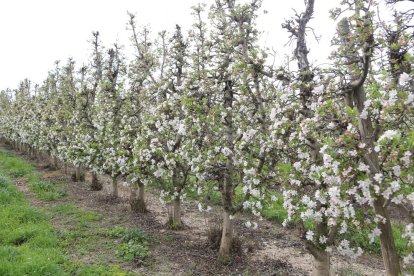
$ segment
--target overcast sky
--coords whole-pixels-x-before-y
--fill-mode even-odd
[[[105,45],[108,45],[118,40],[120,44],[129,45],[128,33],[126,29],[127,11],[135,13],[139,25],[150,25],[153,32],[157,32],[165,29],[170,32],[177,23],[187,29],[192,23],[192,19],[190,7],[200,2],[211,4],[213,0],[121,0],[115,1],[99,0],[5,0],[0,2],[0,89],[11,88],[16,88],[19,81],[27,77],[37,83],[41,83],[44,79],[56,60],[66,61],[70,57],[74,57],[78,64],[86,60],[90,48],[87,42],[90,38],[92,31],[98,30]],[[268,10],[267,14],[262,13],[259,18],[258,28],[263,31],[262,43],[277,50],[281,56],[291,51],[289,47],[284,47],[288,39],[288,34],[280,28],[283,20],[291,16],[294,10],[303,11],[303,0],[278,1],[274,0],[263,0],[263,10]],[[321,58],[329,54],[330,41],[335,29],[335,23],[329,19],[328,11],[337,4],[340,0],[317,0],[315,7],[315,19],[310,23],[322,38],[318,45],[313,38],[311,44],[311,59]]]

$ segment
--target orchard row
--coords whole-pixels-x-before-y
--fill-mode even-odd
[[[409,23],[413,14],[396,11],[392,22],[380,21],[374,1],[345,1],[332,12],[332,18],[339,21],[329,65],[317,68],[309,62],[307,40],[312,33],[308,25],[314,13],[315,0],[305,1],[304,11],[281,25],[296,46],[290,62],[272,61],[272,53],[258,44],[259,32],[255,26],[262,1],[254,0],[247,4],[239,4],[232,0],[218,0],[208,11],[204,5],[193,6],[194,24],[187,34],[177,25],[173,32],[160,32],[155,39],[147,28],[137,28],[135,15],[129,14],[129,29],[135,57],[128,61],[118,44],[105,48],[101,45],[98,32],[94,32],[90,43],[92,50],[88,64],[79,68],[71,58],[64,66],[57,62],[42,85],[33,87],[27,79],[15,90],[1,92],[0,134],[3,139],[23,146],[33,153],[46,152],[55,160],[93,171],[92,189],[100,190],[97,174],[109,174],[113,180],[113,195],[118,196],[118,178],[125,177],[131,191],[131,208],[138,212],[146,211],[144,187],[152,182],[161,187],[160,199],[169,207],[169,225],[177,229],[182,227],[180,203],[189,192],[198,194],[200,211],[210,210],[206,200],[212,193],[220,193],[222,203],[222,237],[218,255],[221,260],[230,259],[233,237],[233,216],[242,211],[250,211],[259,217],[264,206],[282,194],[288,216],[284,223],[299,227],[307,248],[314,258],[316,275],[329,275],[331,251],[335,250],[350,257],[358,257],[363,251],[345,238],[350,230],[368,230],[371,241],[380,240],[385,268],[389,275],[400,275],[402,262],[408,270],[414,263],[414,254],[409,254],[401,259],[396,252],[389,209],[404,210],[405,237],[408,249],[414,249],[414,127],[413,34]]]

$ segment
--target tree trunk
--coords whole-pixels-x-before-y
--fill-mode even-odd
[[[381,250],[385,268],[388,275],[393,276],[401,275],[401,270],[393,236],[392,235],[392,229],[389,215],[384,205],[385,199],[381,196],[377,196],[374,200],[374,211],[387,221],[384,223],[379,222],[378,227],[381,231],[380,237],[381,245]],[[373,139],[376,136],[370,120],[360,119],[360,130],[363,142],[367,143],[367,148],[371,149],[374,148]],[[366,153],[365,157],[369,164],[371,172],[371,177],[380,171],[380,164],[377,153],[374,151]],[[359,89],[360,94],[356,101],[358,108],[362,113],[362,106],[365,101],[365,93],[363,93],[363,88]]]
[[[378,227],[381,231],[380,238],[382,255],[387,275],[396,276],[401,274],[401,270],[393,236],[389,214],[384,206],[385,201],[382,196],[377,196],[374,200],[374,207],[376,214],[380,215],[387,222],[383,223],[379,222]],[[351,90],[347,91],[349,100],[345,103],[352,108],[352,107],[356,106],[360,114],[363,112],[366,99],[366,92],[364,88],[364,84],[371,65],[371,54],[373,50],[369,48],[364,48],[362,52],[367,53],[364,59],[364,65],[358,73],[354,73],[351,66],[349,70],[349,74],[352,78],[352,82],[350,84]],[[359,117],[359,129],[361,137],[361,141],[365,143],[366,147],[365,158],[370,168],[370,177],[381,171],[379,158],[377,152],[373,151],[375,141],[377,141],[379,134],[375,129],[380,129],[379,126],[374,127],[375,121],[369,115],[366,119]],[[343,38],[344,43],[348,42],[347,38],[350,33],[349,22],[345,19],[340,22],[340,34]],[[367,45],[371,45],[373,43],[368,41]]]
[[[52,165],[54,169],[58,169],[58,160],[56,156],[53,156],[52,159]]]
[[[37,158],[36,150],[35,147],[31,147],[31,151],[30,155],[31,159],[36,160]]]
[[[97,174],[96,172],[92,172],[91,187],[90,185],[91,190],[95,191],[99,191],[102,190],[102,182],[101,184],[98,180]]]
[[[392,229],[389,215],[384,205],[385,199],[381,196],[377,196],[374,200],[374,208],[376,213],[387,221],[384,223],[379,222],[378,227],[381,231],[380,237],[381,245],[381,250],[385,268],[388,275],[393,276],[401,275],[401,270],[393,236],[392,235]],[[374,142],[373,140],[377,138],[370,119],[363,119],[359,119],[360,126],[361,140],[366,143],[368,149],[374,149]],[[366,151],[365,157],[369,164],[371,173],[371,177],[380,171],[380,163],[377,152],[373,151]],[[357,90],[355,98],[355,102],[359,112],[362,112],[366,96],[363,87],[362,87]]]
[[[145,198],[145,185],[140,181],[139,180],[137,186],[133,185],[131,188],[130,193],[130,206],[132,211],[138,213],[143,213],[147,211],[146,207]]]
[[[112,176],[112,196],[116,198],[118,197],[118,181],[117,176]]]
[[[42,151],[35,149],[36,162],[41,163],[42,161]]]
[[[75,170],[75,174],[76,182],[83,182],[84,180],[84,173],[81,167],[82,166],[76,166]]]
[[[220,244],[219,255],[219,260],[225,262],[229,261],[230,257],[233,240],[233,223],[231,219],[230,220],[230,215],[228,211],[224,211],[223,214],[223,227],[221,240]]]
[[[168,214],[169,218],[168,219],[168,223],[171,229],[177,230],[183,228],[183,226],[181,218],[181,201],[179,196],[177,197],[175,197],[173,201],[169,204],[168,209]]]
[[[56,156],[55,156],[51,154],[49,154],[49,167],[52,169],[57,169],[57,160]]]
[[[313,257],[313,267],[312,276],[330,276],[330,256],[328,252],[324,251],[320,251],[315,255]]]
[[[378,222],[378,227],[382,233],[380,235],[381,249],[384,265],[387,275],[392,276],[396,276],[401,275],[400,265],[393,236],[392,233],[392,229],[390,220],[389,215],[386,209],[383,205],[385,200],[381,197],[375,200],[374,203],[375,213],[387,219],[385,223]]]
[[[224,119],[225,133],[226,145],[232,152],[227,156],[225,173],[223,183],[221,190],[223,206],[223,226],[222,235],[218,257],[220,262],[226,262],[230,261],[231,254],[230,256],[233,240],[233,226],[230,217],[230,211],[232,208],[232,200],[234,189],[233,185],[234,169],[234,156],[233,152],[234,148],[234,139],[233,116],[232,112],[228,112]],[[230,80],[226,80],[225,84],[224,103],[224,108],[233,108],[233,97],[234,97],[232,89],[234,83]]]

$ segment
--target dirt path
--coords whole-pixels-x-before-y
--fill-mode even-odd
[[[151,257],[142,262],[123,262],[116,258],[114,248],[111,244],[111,240],[98,240],[96,246],[86,247],[86,252],[79,253],[75,247],[71,252],[71,257],[87,263],[107,262],[120,265],[122,269],[138,274],[149,275],[309,275],[312,269],[312,258],[304,249],[302,242],[298,239],[294,230],[284,228],[274,223],[267,221],[258,221],[259,226],[257,230],[248,229],[242,223],[251,216],[244,214],[236,217],[235,230],[243,245],[243,253],[236,257],[234,262],[228,266],[217,264],[216,259],[216,253],[208,244],[206,239],[207,221],[218,219],[218,210],[214,210],[206,216],[198,211],[193,203],[185,202],[183,208],[183,219],[187,227],[183,230],[177,231],[167,230],[164,224],[167,214],[167,210],[153,193],[147,193],[147,201],[149,212],[144,214],[134,214],[130,212],[128,203],[123,199],[113,200],[108,197],[107,192],[110,186],[105,184],[103,192],[89,191],[87,183],[74,183],[62,171],[50,171],[46,169],[38,169],[42,176],[53,183],[60,183],[67,195],[58,201],[46,202],[37,199],[30,191],[24,179],[17,179],[16,184],[20,190],[24,193],[32,205],[49,211],[63,204],[72,204],[85,211],[99,214],[101,219],[91,222],[88,226],[90,231],[98,229],[110,229],[116,226],[122,226],[128,228],[138,227],[146,231],[152,237],[151,252]],[[336,275],[385,275],[380,258],[375,256],[364,257],[354,262],[345,260],[335,256],[332,260],[332,265]],[[51,213],[51,220],[57,231],[63,233],[77,228],[63,216]]]

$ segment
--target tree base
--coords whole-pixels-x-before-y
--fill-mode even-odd
[[[93,191],[101,191],[103,188],[102,183],[98,181],[98,179],[96,173],[92,173],[92,178],[90,188]]]
[[[148,212],[145,201],[140,200],[136,199],[132,199],[131,201],[130,199],[130,207],[132,212],[137,213],[144,213]]]
[[[175,222],[171,219],[169,219],[167,223],[167,227],[170,229],[175,231],[182,230],[186,227],[185,226],[182,221],[179,223]]]
[[[330,270],[330,256],[328,252],[324,251],[320,251],[317,256],[314,256],[313,265],[313,271],[311,275],[314,276],[329,276],[331,275]]]

